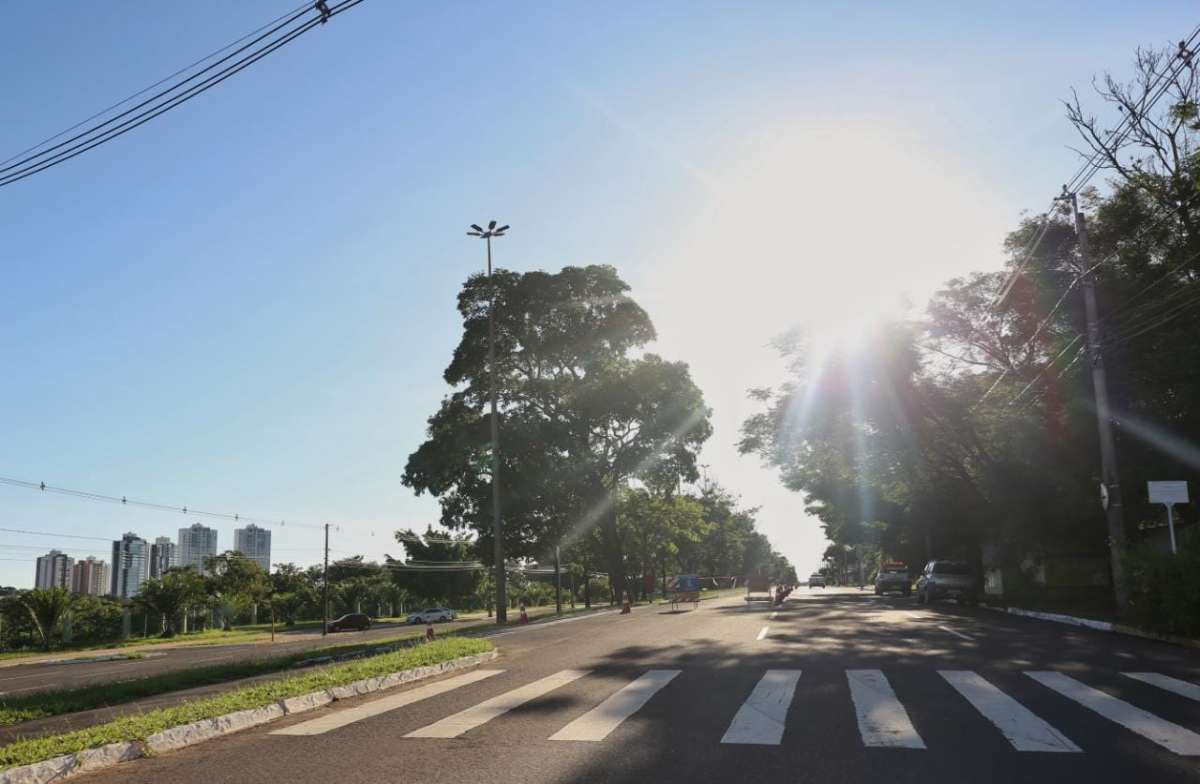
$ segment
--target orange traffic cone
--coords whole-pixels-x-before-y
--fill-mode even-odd
[[[520,607],[519,623],[523,624],[527,624],[529,621],[526,608],[523,602]]]
[[[631,614],[631,605],[629,595],[627,592],[624,596],[623,606],[620,614]]]

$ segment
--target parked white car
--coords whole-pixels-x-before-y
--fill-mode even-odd
[[[455,611],[451,609],[443,607],[435,607],[426,609],[408,616],[407,623],[412,624],[421,624],[453,621],[457,619],[457,615]]]

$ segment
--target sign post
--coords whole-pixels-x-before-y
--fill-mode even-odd
[[[1172,554],[1177,553],[1173,521],[1173,505],[1177,503],[1188,503],[1189,499],[1187,481],[1149,481],[1148,485],[1149,499],[1151,503],[1161,503],[1166,506],[1171,550]]]

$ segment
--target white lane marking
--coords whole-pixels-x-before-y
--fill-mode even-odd
[[[801,670],[768,670],[739,709],[720,742],[728,744],[780,745],[784,731],[786,716],[801,674]]]
[[[564,623],[585,620],[598,617],[603,617],[619,613],[619,610],[606,610],[602,611],[586,612],[571,617],[547,621],[536,621],[525,626],[520,626],[511,629],[480,635],[489,638],[500,637],[544,628]]]
[[[655,694],[679,674],[681,670],[650,670],[613,694],[593,709],[572,721],[548,739],[559,741],[602,741],[626,719],[642,707]]]
[[[769,626],[764,626],[757,635],[756,640],[760,641],[766,638],[769,630]]]
[[[1124,676],[1134,679],[1200,702],[1200,686],[1192,683],[1156,673],[1138,672],[1122,672]]]
[[[451,738],[459,736],[509,711],[588,674],[588,670],[564,670],[492,698],[431,724],[413,731],[404,736],[408,738]]]
[[[390,696],[274,731],[273,735],[307,736],[322,734],[358,721],[400,708],[405,706],[502,673],[504,670],[477,670],[462,675]]]
[[[940,670],[939,674],[1002,733],[1018,751],[1052,752],[1081,752],[1080,748],[1053,727],[973,671],[958,671]]]
[[[974,638],[966,634],[949,627],[942,625],[938,626],[938,628],[943,631],[952,634],[969,641],[974,641]]]
[[[1144,710],[1060,673],[1049,671],[1026,671],[1026,675],[1051,689],[1110,720],[1178,754],[1190,756],[1200,755],[1200,735],[1173,723],[1160,718]]]
[[[926,747],[882,671],[869,670],[847,670],[846,674],[855,708],[860,734],[865,746],[922,749]]]

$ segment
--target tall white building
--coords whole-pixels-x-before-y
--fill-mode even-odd
[[[149,543],[133,533],[125,533],[120,541],[113,541],[110,593],[118,598],[132,598],[138,594],[142,583],[148,578],[150,549]]]
[[[60,588],[70,589],[71,583],[71,578],[73,559],[59,551],[52,549],[48,554],[37,558],[36,565],[35,588],[41,589]]]
[[[270,572],[271,531],[249,523],[245,528],[234,530],[235,544],[234,549],[254,560],[266,571]]]
[[[110,581],[108,565],[105,561],[96,560],[92,555],[85,559],[76,561],[72,569],[71,592],[79,594],[104,595],[110,591]]]
[[[168,537],[163,536],[157,538],[150,548],[150,556],[149,577],[158,578],[169,569],[174,567],[179,566],[178,549],[175,543]]]
[[[189,527],[179,529],[178,542],[178,565],[182,567],[192,566],[200,575],[206,573],[204,567],[205,559],[217,555],[217,531],[197,523]]]

